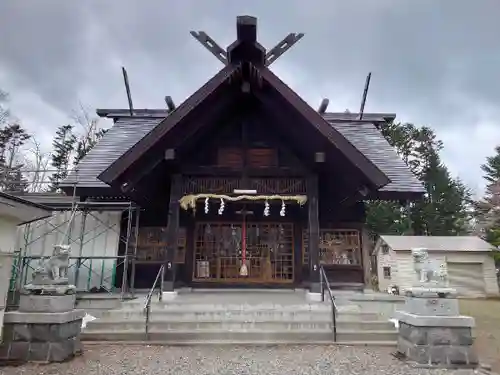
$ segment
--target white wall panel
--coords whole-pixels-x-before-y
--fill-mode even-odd
[[[92,211],[85,214],[78,210],[69,228],[71,251],[71,257],[115,257],[118,255],[120,223],[122,213],[118,211]],[[54,244],[60,244],[68,228],[71,212],[55,212],[50,218],[38,221],[18,228],[16,249],[26,256],[51,256]],[[113,280],[118,259],[82,259],[78,273],[76,270],[77,259],[72,259],[69,272],[70,281],[76,284],[79,290],[85,290],[102,287],[109,289],[113,286]],[[37,265],[37,261],[31,261],[28,270],[27,281],[31,281],[31,273]],[[79,280],[74,280],[77,273]]]

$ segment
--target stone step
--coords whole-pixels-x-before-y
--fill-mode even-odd
[[[116,341],[110,340],[106,341],[106,345],[137,346],[142,346],[146,345],[151,346],[161,346],[165,347],[170,346],[248,346],[265,346],[288,345],[304,345],[304,342],[296,341],[290,341],[275,343],[267,341],[248,341],[226,340],[200,341],[186,341],[177,343],[161,340],[147,340],[144,338],[138,340]],[[372,341],[368,342],[362,341],[339,341],[335,342],[329,341],[318,341],[305,343],[308,345],[324,345],[329,346],[333,345],[354,346],[394,347],[396,346],[396,342],[393,340],[391,341]],[[97,345],[102,346],[102,341],[85,340],[85,346]]]
[[[271,320],[273,321],[288,320],[292,321],[295,320],[329,320],[333,317],[331,311],[278,311],[271,310],[261,311],[230,311],[226,310],[214,311],[199,311],[185,310],[179,311],[153,310],[150,314],[150,320],[167,320],[176,321],[185,319],[207,321],[225,321],[229,320],[246,321]],[[105,319],[110,318],[118,320],[140,319],[146,316],[143,310],[110,310],[101,313],[101,317]],[[375,313],[345,313],[339,312],[336,316],[340,319],[359,321],[369,320],[371,321],[380,319],[379,315]]]
[[[199,331],[208,330],[218,330],[222,331],[243,330],[268,331],[280,330],[289,331],[301,330],[322,331],[331,331],[333,326],[331,320],[317,321],[224,321],[192,321],[188,320],[180,321],[157,320],[148,322],[148,326],[150,330],[195,330]],[[125,321],[107,320],[99,319],[88,323],[85,331],[102,329],[116,331],[125,330],[140,330],[145,329],[145,320],[129,320]],[[337,322],[337,329],[344,330],[358,330],[362,331],[369,330],[394,330],[394,326],[390,322],[376,321],[366,321],[362,322],[344,321],[341,320]]]
[[[292,305],[268,304],[213,304],[181,303],[151,303],[151,310],[170,310],[172,311],[189,309],[195,311],[212,311],[225,310],[240,311],[238,310],[253,311],[279,310],[286,311],[308,311],[315,310],[324,311],[331,310],[331,304],[296,304]],[[143,309],[145,305],[143,302],[139,303],[128,303],[126,302],[122,304],[122,309]],[[349,311],[360,310],[359,306],[354,305],[352,306],[337,306],[341,310],[349,308]]]
[[[160,341],[167,344],[212,343],[231,342],[234,344],[239,343],[258,344],[256,343],[269,344],[292,344],[333,343],[333,333],[330,331],[314,331],[308,330],[286,331],[269,331],[237,330],[231,331],[209,330],[178,330],[176,331],[150,330],[146,336],[145,330],[129,330],[125,329],[120,331],[86,330],[82,333],[82,340],[89,341],[138,341],[143,340]],[[337,330],[337,342],[341,342],[346,343],[353,342],[370,344],[370,342],[393,342],[395,346],[397,339],[397,331],[379,331]]]

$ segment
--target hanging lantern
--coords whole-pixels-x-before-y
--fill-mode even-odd
[[[285,212],[286,208],[284,200],[283,199],[281,208],[280,212],[280,216],[284,217],[285,216]]]
[[[218,214],[221,215],[223,214],[225,205],[224,201],[221,197],[220,202],[220,207],[218,211]]]
[[[266,217],[270,215],[270,206],[267,200],[265,201],[264,216],[266,216]]]
[[[208,196],[205,200],[205,204],[204,211],[205,209],[205,214],[208,214],[209,212],[209,199]]]

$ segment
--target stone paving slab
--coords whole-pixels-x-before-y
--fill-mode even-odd
[[[147,346],[87,345],[83,355],[67,363],[44,365],[26,365],[19,367],[4,367],[0,369],[1,375],[70,374],[75,373],[89,375],[167,374],[186,375],[276,375],[280,374],[295,375],[303,374],[320,375],[332,374],[339,375],[359,374],[372,375],[470,375],[479,373],[473,370],[459,370],[429,369],[414,367],[399,361],[392,356],[393,348],[338,347],[332,346],[283,346],[257,347],[227,346],[211,347],[201,346],[181,347]]]

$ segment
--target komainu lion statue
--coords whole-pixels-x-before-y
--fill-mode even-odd
[[[70,245],[55,245],[54,247],[52,256],[48,258],[41,258],[37,267],[33,272],[33,277],[32,284],[36,285],[57,284],[67,283],[68,279],[68,273],[70,249]]]
[[[414,263],[414,268],[419,278],[419,283],[429,283],[433,282],[442,284],[446,284],[448,277],[446,261],[445,263],[438,264],[438,262],[430,259],[427,249],[419,248],[415,248],[411,250],[412,256]]]

